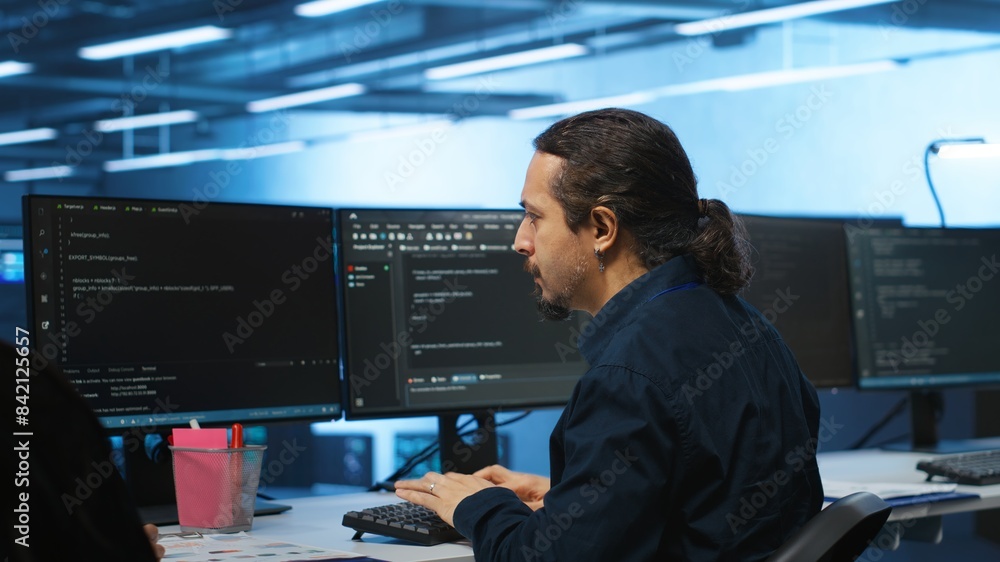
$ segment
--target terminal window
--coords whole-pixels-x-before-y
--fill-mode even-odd
[[[583,320],[575,315],[566,322],[541,322],[532,294],[533,280],[523,269],[524,259],[513,250],[514,236],[524,214],[518,211],[342,210],[338,234],[342,240],[346,347],[345,366],[349,416],[385,416],[564,404],[586,366],[576,346]]]
[[[195,209],[191,204],[157,201],[32,197],[26,202],[31,256],[31,305],[36,349],[59,365],[107,426],[186,424],[191,417],[212,421],[339,416],[340,411],[336,302],[332,245],[332,210],[258,205],[213,204]]]
[[[1000,367],[995,350],[1000,334],[996,313],[1000,308],[1000,230],[986,229],[873,228],[849,235],[850,274],[861,387],[875,388],[935,386],[992,382],[1000,382]]]

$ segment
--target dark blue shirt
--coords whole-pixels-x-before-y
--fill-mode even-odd
[[[471,539],[477,560],[603,560],[747,561],[764,559],[822,507],[822,489],[815,458],[819,420],[818,397],[777,332],[760,313],[738,298],[721,296],[702,283],[689,256],[675,258],[629,284],[603,307],[581,336],[580,349],[592,368],[581,378],[550,439],[551,487],[540,510],[533,512],[510,491],[500,487],[483,490],[459,503],[453,518],[457,529]]]

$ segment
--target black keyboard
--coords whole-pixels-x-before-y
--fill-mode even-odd
[[[446,523],[433,510],[408,502],[393,504],[347,512],[343,519],[343,525],[358,531],[353,540],[359,539],[366,532],[414,542],[427,546],[460,540],[464,538],[456,529]]]
[[[959,484],[980,486],[985,485],[1000,484],[1000,449],[944,456],[918,462],[917,469],[928,473],[928,480],[934,476],[941,476]]]

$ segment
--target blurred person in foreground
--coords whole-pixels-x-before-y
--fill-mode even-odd
[[[0,340],[0,363],[9,367],[16,379],[27,379],[25,391],[15,393],[15,405],[21,405],[16,396],[28,395],[27,425],[13,424],[12,445],[15,478],[14,501],[8,528],[11,562],[25,562],[84,559],[117,562],[153,562],[164,558],[164,546],[157,544],[158,530],[154,525],[143,525],[125,484],[112,462],[111,449],[98,420],[87,404],[61,372],[41,355],[27,352],[27,345],[12,346]]]

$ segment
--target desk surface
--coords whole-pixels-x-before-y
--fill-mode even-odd
[[[922,453],[887,451],[876,449],[868,449],[856,451],[842,451],[820,454],[817,458],[822,479],[862,482],[920,483],[926,480],[926,473],[916,469],[917,462],[924,459],[934,458],[932,454]],[[978,494],[981,498],[894,507],[890,520],[932,516],[989,509],[1000,508],[1000,484],[989,486],[971,486],[959,485],[956,491]]]
[[[345,512],[399,501],[394,495],[383,493],[367,493],[333,496],[319,496],[280,501],[294,507],[286,513],[255,518],[251,534],[255,536],[357,553],[383,560],[409,562],[437,560],[458,562],[473,560],[472,548],[465,542],[425,547],[368,534],[359,542],[351,541],[354,531],[342,526],[341,521]],[[819,454],[818,460],[822,477],[832,480],[844,480],[860,482],[887,482],[916,483],[925,481],[926,474],[916,469],[917,461],[931,456],[923,453],[894,452],[871,449],[858,451],[845,451]],[[996,508],[1000,508],[1000,485],[988,486],[958,486],[959,491],[979,494],[982,498],[905,506],[894,508],[890,521]],[[179,531],[178,526],[166,526],[160,531],[166,533]]]
[[[280,503],[291,505],[293,509],[281,514],[256,517],[250,532],[252,536],[363,554],[373,558],[397,562],[439,561],[460,562],[473,562],[472,548],[465,542],[425,547],[366,533],[361,541],[351,541],[354,531],[341,524],[343,514],[348,511],[361,509],[400,501],[395,495],[384,493],[365,493],[333,496],[320,496],[292,499],[280,499]],[[180,531],[179,526],[165,526],[160,529],[161,534]]]

